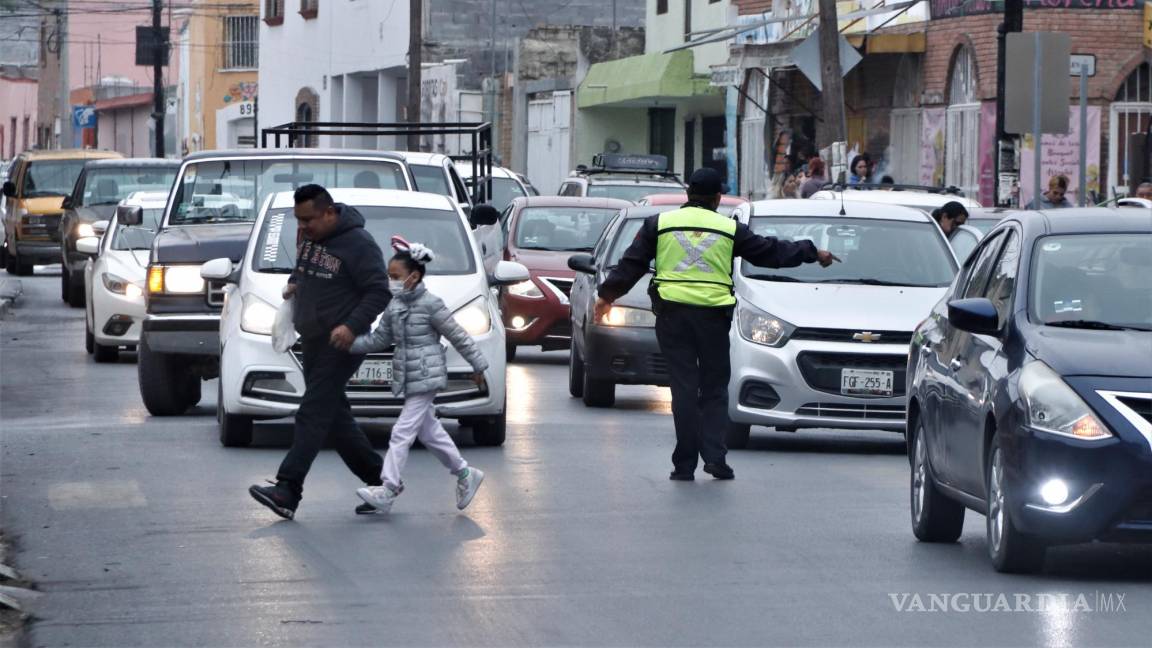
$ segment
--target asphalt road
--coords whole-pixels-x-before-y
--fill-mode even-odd
[[[217,442],[212,384],[199,408],[184,418],[151,419],[140,403],[132,355],[115,365],[97,365],[83,352],[83,311],[63,306],[52,270],[24,280],[25,298],[0,328],[1,525],[15,540],[15,565],[43,591],[27,641],[33,646],[284,645],[873,645],[1148,646],[1152,600],[1152,548],[1101,545],[1055,550],[1043,574],[1028,577],[996,575],[985,557],[984,518],[971,514],[961,543],[936,546],[916,543],[908,526],[907,465],[900,436],[881,433],[774,433],[755,428],[752,449],[731,454],[736,481],[668,482],[673,437],[666,390],[623,387],[616,409],[592,410],[567,396],[565,355],[525,353],[510,369],[510,425],[503,449],[473,448],[468,433],[449,426],[469,461],[488,472],[484,486],[465,514],[454,510],[453,481],[426,451],[414,451],[406,476],[408,487],[390,518],[353,516],[357,483],[330,450],[315,463],[296,522],[281,521],[248,498],[247,486],[272,476],[290,441],[290,426],[262,425],[251,449],[225,449]],[[1068,607],[1048,603],[1044,611],[965,611],[957,596],[949,611],[910,611],[912,597],[964,593],[985,596],[1067,594]],[[1122,602],[1123,610],[1101,611],[1097,592]],[[386,427],[370,428],[380,450],[386,448]],[[1095,611],[1070,609],[1082,593]]]

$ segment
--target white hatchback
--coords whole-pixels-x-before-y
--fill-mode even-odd
[[[115,215],[112,220],[93,223],[93,229],[99,236],[78,238],[77,250],[90,256],[85,266],[84,277],[86,313],[85,347],[97,362],[116,362],[121,347],[134,347],[138,344],[142,322],[145,317],[144,286],[150,249],[168,198],[168,192],[134,192],[118,204],[116,214],[126,210],[140,210],[140,226],[123,226]]]
[[[448,347],[448,386],[435,398],[437,414],[471,427],[477,445],[501,445],[505,437],[506,399],[505,374],[505,334],[493,285],[526,281],[529,273],[521,264],[501,262],[489,278],[463,211],[451,198],[437,194],[374,189],[333,189],[333,199],[354,207],[365,217],[366,227],[389,257],[389,240],[394,234],[429,245],[437,254],[436,262],[428,266],[427,285],[454,312],[456,320],[471,334],[490,365],[484,386],[478,388],[471,380],[472,368],[454,349]],[[277,353],[271,345],[271,329],[286,281],[295,264],[297,232],[291,191],[270,195],[257,218],[244,256],[236,268],[226,257],[204,263],[200,272],[205,279],[227,282],[220,327],[221,344],[218,410],[221,443],[228,447],[250,444],[254,420],[293,416],[305,390],[299,345],[287,353]],[[345,389],[356,416],[395,418],[403,403],[391,393],[392,357],[391,351],[370,354]]]
[[[783,431],[811,428],[873,429],[903,431],[905,422],[907,356],[913,330],[927,316],[949,286],[959,266],[949,244],[932,219],[920,210],[894,206],[822,200],[769,200],[740,206],[735,215],[758,234],[792,240],[813,240],[818,248],[832,251],[843,261],[824,269],[812,263],[795,268],[768,269],[741,262],[734,277],[738,303],[731,333],[732,378],[730,385],[728,446],[738,448],[747,446],[751,424],[767,426]]]

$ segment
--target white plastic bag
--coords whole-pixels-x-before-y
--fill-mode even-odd
[[[289,298],[284,300],[277,310],[272,327],[272,345],[275,351],[282,353],[289,351],[298,339],[299,336],[294,327],[294,298]]]

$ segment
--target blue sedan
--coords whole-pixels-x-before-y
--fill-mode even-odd
[[[988,553],[998,571],[1025,572],[1041,569],[1048,546],[1094,541],[1152,542],[1152,211],[1095,208],[1013,213],[1002,220],[970,255],[948,292],[914,333],[907,374],[911,517],[915,537],[928,542],[955,542],[961,534],[966,508],[985,515]]]

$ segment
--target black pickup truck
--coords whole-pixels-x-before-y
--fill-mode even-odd
[[[154,240],[148,268],[146,298],[147,309],[138,350],[138,381],[143,402],[150,413],[159,416],[181,414],[201,401],[201,382],[219,376],[219,322],[224,300],[224,285],[202,280],[199,267],[206,261],[225,256],[237,263],[244,252],[255,218],[269,195],[313,182],[330,188],[366,186],[388,189],[412,190],[415,185],[407,165],[399,155],[373,151],[300,149],[202,152],[188,156],[181,165],[168,200],[161,228]]]

